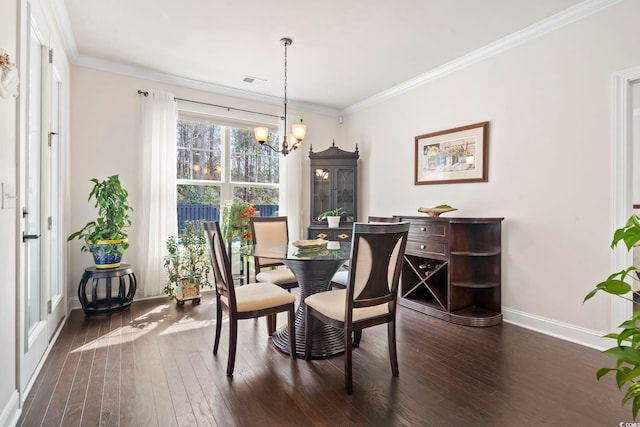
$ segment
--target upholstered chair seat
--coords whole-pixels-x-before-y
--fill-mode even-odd
[[[273,283],[279,285],[287,285],[293,283],[297,284],[297,280],[295,276],[292,271],[288,268],[275,268],[270,270],[268,269],[263,269],[258,273],[256,274],[255,278],[257,282],[266,282]],[[292,286],[286,286],[287,289]]]

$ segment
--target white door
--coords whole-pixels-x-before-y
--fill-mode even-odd
[[[19,66],[26,69],[21,78],[20,131],[19,166],[20,198],[20,237],[18,254],[19,268],[19,382],[23,400],[64,314],[66,306],[62,281],[61,231],[60,226],[59,163],[59,136],[62,111],[60,107],[63,91],[61,75],[54,70],[52,52],[49,47],[49,32],[44,19],[39,18],[39,11],[27,2],[22,2],[21,18],[25,26],[22,40],[29,40],[21,49],[24,60]]]

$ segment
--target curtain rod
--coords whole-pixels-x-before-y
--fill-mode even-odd
[[[209,103],[198,101],[181,98],[175,97],[174,98],[175,101],[181,101],[199,104],[209,106],[221,108],[225,109],[228,111],[232,110],[261,115],[283,119],[283,116],[266,113],[249,110],[226,106]],[[150,92],[146,91],[138,90],[137,93],[148,97],[149,93]]]

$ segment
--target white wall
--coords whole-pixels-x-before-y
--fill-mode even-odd
[[[503,241],[503,305],[506,320],[597,346],[600,334],[611,329],[611,301],[603,294],[582,306],[583,296],[611,270],[610,234],[619,224],[612,224],[611,73],[640,64],[640,52],[634,45],[640,32],[634,18],[640,15],[640,2],[629,0],[610,7],[598,13],[379,104],[347,115],[342,126],[335,117],[298,111],[310,128],[302,150],[313,144],[315,152],[327,148],[334,137],[340,147],[347,150],[360,149],[361,215],[417,214],[417,207],[446,203],[457,207],[460,216],[504,216]],[[138,89],[158,88],[170,91],[181,97],[279,114],[281,107],[237,99],[76,66],[72,68],[71,157],[71,230],[77,229],[94,215],[86,201],[90,178],[119,173],[135,207],[140,191],[138,172],[141,160],[138,139],[140,111]],[[418,186],[413,185],[414,136],[486,120],[490,121],[489,156],[489,183]],[[90,256],[79,252],[79,242],[72,243],[68,293],[74,296],[80,274],[91,262]],[[305,155],[303,194],[304,218],[308,218],[308,162]],[[125,255],[125,261],[138,266],[134,250]],[[134,245],[141,241],[134,225],[131,236]]]
[[[91,186],[89,180],[95,177],[101,179],[113,174],[119,174],[124,187],[129,191],[131,205],[136,209],[139,205],[141,185],[139,174],[142,160],[139,140],[141,95],[136,90],[159,89],[174,93],[177,97],[273,114],[282,114],[283,105],[273,105],[231,98],[213,94],[78,66],[73,66],[72,70],[71,107],[71,133],[70,160],[71,203],[70,228],[73,232],[95,217],[94,207],[86,202]],[[338,118],[289,108],[290,114],[300,115],[308,126],[307,136],[297,154],[302,154],[304,159],[303,174],[303,195],[304,218],[309,217],[309,180],[308,153],[311,143],[315,152],[327,148],[334,137],[338,145],[339,126]],[[68,280],[68,291],[70,296],[76,295],[78,283],[85,268],[94,264],[90,254],[80,252],[80,242],[76,240],[71,243],[70,256],[70,274]],[[137,293],[142,296],[145,283],[139,273],[142,269],[136,257],[135,245],[144,244],[144,239],[138,235],[136,224],[139,223],[134,212],[130,238],[131,247],[125,254],[122,260],[134,266],[141,290]],[[76,296],[69,299],[72,306],[79,307]],[[220,114],[230,115],[225,109],[219,109]]]
[[[640,8],[640,1],[627,1],[382,103],[351,114],[345,118],[343,139],[359,142],[362,155],[363,215],[418,214],[416,208],[446,203],[458,208],[460,216],[503,216],[503,304],[506,318],[573,339],[587,341],[610,329],[610,298],[602,295],[582,305],[585,294],[610,273],[611,253],[609,246],[614,228],[611,218],[612,192],[612,162],[611,123],[612,73],[640,64],[640,28],[637,24]],[[473,123],[490,120],[489,155],[489,183],[481,183],[417,186],[413,185],[414,136]]]
[[[0,209],[0,265],[0,279],[2,294],[0,301],[0,313],[2,313],[2,322],[0,322],[0,365],[3,369],[0,385],[0,425],[8,425],[17,408],[16,365],[16,267],[15,248],[16,244],[15,209]],[[12,185],[15,189],[16,181],[15,157],[16,141],[16,104],[15,100],[4,99],[0,98],[0,154],[0,182]],[[17,31],[16,20],[17,12],[16,1],[8,1],[3,4],[0,16],[0,47],[6,51],[15,63],[17,56]]]

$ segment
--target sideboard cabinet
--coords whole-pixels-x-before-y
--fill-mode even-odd
[[[403,265],[399,304],[457,324],[469,326],[492,326],[502,322],[501,305],[501,225],[503,218],[472,218],[397,216],[403,221],[411,222]]]
[[[310,226],[307,231],[309,239],[324,238],[328,240],[350,240],[352,225],[358,216],[357,207],[358,193],[357,170],[359,155],[358,148],[353,152],[344,151],[337,147],[334,142],[331,147],[326,150],[314,153],[311,147],[309,154],[311,171],[311,185]],[[319,221],[318,216],[325,211],[334,210],[338,208],[343,208],[345,212],[342,216],[339,229],[328,228],[326,221]]]

